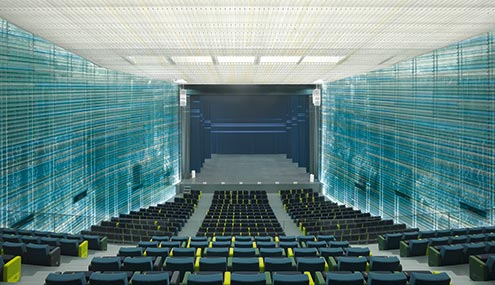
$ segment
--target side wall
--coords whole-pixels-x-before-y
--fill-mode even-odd
[[[179,181],[178,92],[176,86],[112,71],[96,66],[90,62],[12,25],[5,21],[0,20],[0,175],[0,226],[76,232],[86,228],[104,218],[163,201],[174,194],[173,185]]]
[[[331,198],[360,209],[422,229],[457,227],[494,224],[495,192],[495,139],[494,135],[495,117],[495,33],[488,33],[409,60],[384,69],[326,84],[323,91],[321,180],[326,194]]]

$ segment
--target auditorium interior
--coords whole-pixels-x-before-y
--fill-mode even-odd
[[[331,0],[257,0],[245,1],[139,0],[2,0],[0,10],[0,282],[34,285],[196,285],[200,284],[231,285],[482,285],[495,283],[495,2],[490,0]]]

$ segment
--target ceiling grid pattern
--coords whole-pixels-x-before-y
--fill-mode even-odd
[[[107,0],[1,0],[0,5],[0,17],[90,60],[99,65],[116,70],[163,80],[171,81],[181,78],[192,84],[307,84],[318,80],[331,81],[384,67],[482,33],[495,29],[495,0],[376,0],[290,1],[268,0],[234,1],[143,0],[139,1]]]

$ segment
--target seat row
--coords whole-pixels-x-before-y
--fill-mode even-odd
[[[255,191],[215,191],[212,203],[196,235],[201,236],[232,235],[281,235],[284,233],[282,228],[269,204],[266,191],[253,190]]]
[[[28,259],[24,258],[31,254],[29,254],[28,249],[32,252],[36,251],[45,252],[52,252],[53,248],[57,248],[58,255],[78,256],[83,258],[88,256],[88,241],[82,238],[80,239],[62,239],[51,237],[29,237],[28,240],[25,236],[11,235],[3,235],[0,245],[4,253],[14,255],[18,255],[23,257],[23,261]]]
[[[428,249],[428,266],[442,266],[449,265],[464,264],[468,263],[469,257],[473,255],[488,254],[495,254],[495,242],[482,242],[478,243],[472,243],[456,244],[436,246],[430,246]]]
[[[469,257],[469,270],[470,278],[474,281],[484,281],[495,280],[495,256],[494,252],[489,254],[473,255]]]
[[[0,256],[0,282],[17,282],[20,280],[21,276],[21,257],[19,256],[9,255],[3,254],[1,255]]]
[[[81,231],[85,234],[94,234],[107,236],[108,240],[115,243],[135,243],[139,241],[148,240],[153,236],[170,236],[177,235],[181,228],[194,211],[197,204],[201,196],[201,192],[194,190],[189,193],[184,193],[184,197],[175,197],[173,202],[168,202],[136,211],[132,211],[127,214],[122,214],[118,217],[114,217],[109,221],[103,221],[98,225],[92,225],[89,230]]]
[[[475,235],[461,236],[441,237],[422,239],[400,240],[400,256],[406,257],[413,256],[423,256],[428,254],[427,248],[431,247],[436,247],[446,245],[478,244],[482,244],[486,245],[488,251],[490,252],[495,249],[491,247],[495,242],[495,235],[491,234],[477,234]]]
[[[84,285],[88,284],[93,285],[125,285],[129,284],[138,285],[151,285],[155,284],[168,285],[170,284],[175,285],[219,284],[242,285],[279,285],[288,284],[293,285],[326,284],[324,283],[315,283],[309,273],[289,272],[276,272],[272,273],[246,272],[186,272],[183,278],[179,278],[178,272],[170,272],[77,272],[51,273],[46,277],[45,285],[66,285],[67,283],[73,285]]]
[[[0,228],[0,242],[7,241],[21,243],[47,244],[53,246],[59,246],[60,240],[77,240],[80,242],[87,241],[88,245],[88,249],[97,250],[107,250],[107,246],[108,240],[106,236],[98,235],[77,234],[61,233],[46,231],[27,230],[7,228]]]
[[[332,235],[336,236],[337,240],[348,240],[354,243],[366,244],[376,242],[377,237],[385,233],[394,232],[402,232],[407,231],[406,224],[394,224],[392,220],[385,221],[378,217],[373,217],[368,213],[362,213],[361,211],[332,202],[316,198],[320,197],[318,193],[311,190],[301,189],[303,190],[284,190],[280,191],[280,195],[281,199],[284,204],[284,208],[294,221],[297,223],[304,234],[316,234]]]
[[[311,284],[320,285],[347,285],[345,284],[358,285],[371,284],[376,285],[385,284],[408,285],[422,285],[426,284],[443,285],[450,285],[450,277],[445,273],[419,272],[373,272],[365,273],[357,272],[353,273],[349,272],[344,273],[336,272],[315,272],[315,278],[308,272],[296,272],[286,271],[269,273],[269,272],[225,272],[186,272],[181,282],[179,281],[178,272],[78,272],[51,273],[46,277],[45,285],[85,285],[89,283],[91,285],[125,285],[129,284],[138,285],[150,285],[155,284],[170,285],[191,285],[206,284],[221,285],[225,284],[236,285],[307,285]]]
[[[392,233],[385,234],[378,237],[379,249],[383,250],[394,249],[399,249],[401,240],[421,239],[436,238],[445,237],[468,236],[469,239],[473,239],[473,242],[486,241],[488,237],[495,236],[495,226],[491,226],[489,227],[479,227],[467,228],[455,229],[457,228],[439,230],[419,231]]]

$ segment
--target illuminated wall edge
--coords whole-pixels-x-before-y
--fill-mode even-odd
[[[494,181],[495,149],[494,129],[495,123],[495,33],[490,32],[383,69],[325,84],[323,88],[322,121],[322,154],[320,179],[323,184],[323,191],[329,198],[353,207],[421,229],[432,229],[491,225],[495,224],[495,185]]]
[[[99,67],[84,59],[12,25],[0,19],[0,151],[0,226],[55,231],[79,232],[106,218],[165,201],[175,193],[173,185],[179,182],[179,148],[178,91],[175,85],[121,73]]]

